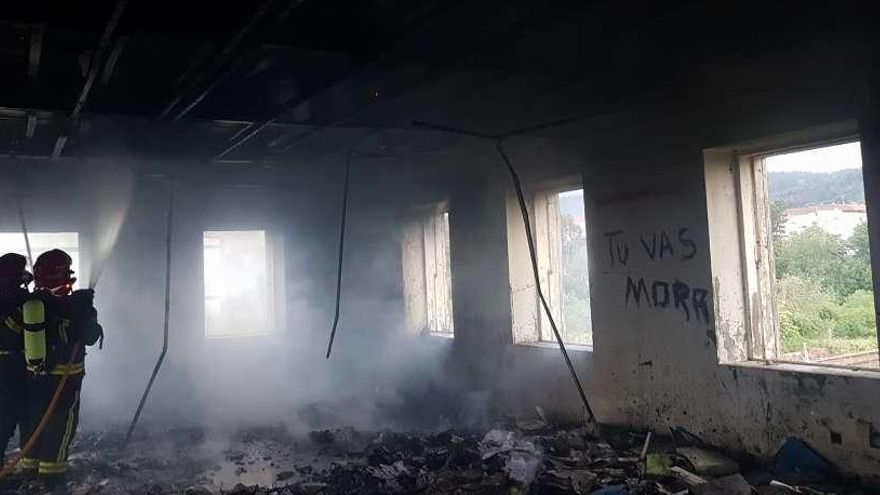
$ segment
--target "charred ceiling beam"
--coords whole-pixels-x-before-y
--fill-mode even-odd
[[[52,158],[59,158],[61,155],[67,143],[68,139],[68,135],[63,134],[57,137],[52,152]]]
[[[212,119],[210,120],[192,120],[197,123],[199,122],[208,123],[219,125],[235,125],[244,126],[236,134],[243,133],[260,123],[244,120],[220,119]],[[295,123],[289,122],[277,121],[270,124],[268,127],[293,130],[322,127],[328,126],[329,124],[308,122]],[[355,129],[353,128],[364,129],[401,130],[411,130],[411,127],[405,126],[396,126],[374,125],[370,126],[360,125],[351,125],[343,124],[334,127],[338,128]]]
[[[97,49],[92,57],[84,83],[70,116],[69,126],[66,132],[58,137],[53,150],[52,157],[57,158],[62,154],[70,136],[77,131],[82,112],[88,102],[94,84],[103,64],[107,50],[127,4],[129,0],[118,0],[103,32]]]
[[[436,19],[432,19],[418,27],[368,64],[342,78],[323,90],[294,100],[285,105],[276,115],[254,126],[213,158],[214,161],[221,160],[248,142],[266,128],[297,109],[321,98],[333,98],[335,106],[346,107],[340,115],[299,137],[285,147],[284,151],[289,151],[326,130],[343,126],[360,113],[380,101],[387,101],[432,82],[446,69],[470,59],[482,48],[499,39],[507,38],[524,28],[533,19],[527,3],[509,6],[508,16],[497,16],[506,20],[507,24],[479,33],[471,42],[479,49],[468,53],[463,57],[456,57],[438,64],[424,64],[420,67],[402,66],[393,63],[395,53],[408,53],[413,43],[419,44],[418,37],[441,23]],[[360,83],[358,79],[365,80],[386,79],[383,84],[370,83],[369,91],[348,91],[349,94],[368,95],[366,100],[346,95],[346,86],[355,86]],[[461,11],[451,11],[441,20],[454,25],[460,19]],[[382,66],[392,60],[390,68]],[[467,4],[465,8],[473,7]]]
[[[354,68],[344,75],[332,81],[324,88],[294,98],[283,104],[281,109],[273,116],[255,125],[251,126],[224,149],[210,160],[212,161],[222,161],[226,156],[247,143],[265,129],[276,123],[293,109],[321,95],[333,91],[353,78],[363,73],[376,70],[388,57],[395,47],[382,52],[375,57]],[[436,19],[429,19],[411,31],[405,38],[407,40],[431,26]],[[395,46],[402,44],[397,42]]]
[[[241,133],[237,138],[222,151],[213,158],[212,161],[219,161],[231,153],[247,143],[261,132],[267,128],[278,124],[280,119],[284,117],[291,110],[321,95],[338,89],[340,85],[345,83],[365,71],[359,71],[355,70],[339,79],[329,88],[305,96],[300,98],[296,98],[283,106],[281,111],[277,112],[274,116],[254,125],[248,127],[246,132]],[[333,124],[321,124],[304,136],[296,140],[292,145],[298,144],[299,142],[312,136],[321,130]],[[378,98],[379,93],[376,89],[372,94]],[[363,70],[375,69],[375,67],[368,67]]]
[[[27,108],[0,107],[0,119],[20,120],[24,121],[32,118],[46,120],[60,119],[66,116],[63,110],[54,110]],[[232,127],[237,126],[241,127],[230,139],[239,134],[246,131],[259,123],[253,121],[233,119],[195,119],[186,121],[194,126],[205,125],[212,125],[226,127]],[[323,123],[309,123],[273,122],[269,127],[282,129],[299,130],[306,130],[311,128],[327,126]],[[337,128],[363,128],[391,130],[406,130],[411,128],[402,126],[375,126],[341,125]],[[123,120],[133,118],[126,115],[101,113],[103,114],[88,113],[89,116],[99,116]]]
[[[48,119],[61,114],[64,112],[54,112],[45,110],[26,108],[0,107],[0,118],[19,119],[23,119],[32,114],[38,117]]]
[[[34,137],[36,129],[37,123],[37,117],[35,113],[30,113],[27,118],[26,131],[26,138],[30,140]]]
[[[75,120],[79,118],[90,97],[95,80],[103,65],[106,51],[110,45],[110,41],[129,0],[118,0],[111,16],[105,28],[96,51],[90,63],[85,82],[70,117]]]
[[[38,24],[31,27],[30,40],[28,54],[28,76],[32,84],[35,84],[39,77],[39,70],[42,57],[43,43],[45,28],[44,24]],[[27,122],[25,128],[25,136],[27,140],[32,140],[35,134],[38,121],[37,116],[35,112],[31,111],[27,113]]]
[[[254,29],[266,16],[275,0],[265,0],[249,19],[247,23],[229,40],[217,57],[207,63],[200,71],[196,72],[182,90],[176,94],[160,113],[159,118],[164,119],[179,120],[185,116],[202,102],[231,71],[242,54],[241,44]],[[292,0],[283,13],[285,17],[291,10],[303,2],[305,0]]]
[[[499,32],[497,37],[488,39],[493,41],[486,46],[487,50],[476,50],[463,57],[441,66],[430,72],[428,77],[414,83],[409,94],[403,92],[396,99],[404,101],[395,105],[413,107],[407,99],[414,101],[412,95],[421,100],[418,87],[427,88],[436,81],[438,75],[442,75],[444,70],[456,67],[492,67],[495,59],[499,54],[494,48],[508,45],[501,43],[527,39],[525,31],[538,35],[557,26],[557,21],[568,22],[573,18],[601,18],[602,14],[620,8],[615,1],[593,3],[586,8],[575,10],[576,14],[564,16],[549,16],[533,24],[531,18],[527,17],[511,24],[507,29]],[[325,128],[318,128],[306,135],[303,135],[282,149],[282,153],[289,151],[327,130],[355,121],[365,121],[374,107],[385,110],[392,99],[386,97],[381,101],[369,102],[360,108],[352,108],[327,124]],[[496,70],[494,75],[474,78],[475,84],[470,85],[463,83],[456,90],[477,105],[482,98],[492,98],[491,85],[507,78],[514,79],[516,72],[514,67],[507,70]],[[541,101],[540,96],[544,94],[555,94],[554,88],[567,81],[558,74],[554,74],[541,87],[537,94],[525,95]],[[571,111],[565,111],[558,115],[549,115],[543,118],[569,123],[579,121]],[[628,25],[619,33],[615,33],[615,39],[642,25],[640,21],[634,20],[634,26]],[[440,105],[452,100],[449,93],[444,92],[441,99],[434,98],[434,105]],[[522,70],[522,74],[528,74],[529,70]],[[431,108],[432,104],[428,104],[426,108]],[[521,129],[513,132],[521,133]]]
[[[295,99],[283,106],[281,111],[277,112],[274,116],[252,126],[225,149],[214,157],[212,161],[219,161],[248,142],[264,130],[280,123],[279,121],[292,109],[321,95],[330,93],[337,90],[352,78],[367,72],[374,72],[377,79],[382,73],[373,66],[362,71],[356,71],[342,78],[329,88]],[[397,67],[399,79],[408,80],[419,77],[428,70],[423,67],[407,67],[403,68]],[[295,143],[321,130],[333,124],[319,124],[305,136],[298,138]],[[378,89],[372,93],[376,98],[378,95]]]
[[[42,24],[34,25],[31,30],[29,51],[28,54],[28,75],[31,80],[36,80],[39,75],[39,70],[42,54],[43,37],[45,28]]]
[[[106,85],[110,80],[118,62],[124,50],[130,39],[128,36],[123,36],[118,39],[108,57],[103,69],[100,80],[101,87],[102,86]]]

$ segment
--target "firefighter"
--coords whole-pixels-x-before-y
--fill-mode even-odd
[[[90,289],[72,291],[74,281],[71,257],[63,251],[55,249],[40,255],[34,264],[35,291],[22,305],[22,318],[24,325],[24,352],[27,368],[27,429],[29,437],[44,416],[63,377],[67,375],[67,381],[61,391],[58,403],[32,450],[20,461],[24,470],[36,470],[41,478],[54,481],[62,479],[67,470],[69,449],[78,425],[81,387],[84,374],[85,346],[93,345],[104,336],[93,303],[94,292]]]
[[[4,454],[9,441],[24,417],[26,372],[23,352],[21,306],[29,294],[27,286],[32,280],[32,276],[26,269],[26,260],[23,256],[13,253],[7,253],[0,257],[0,446]]]

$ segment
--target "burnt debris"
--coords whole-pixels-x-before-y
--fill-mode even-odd
[[[227,494],[235,495],[440,494],[719,494],[760,493],[863,494],[874,493],[843,480],[830,484],[832,466],[825,465],[821,480],[797,468],[799,462],[809,462],[812,470],[821,457],[802,442],[789,442],[772,465],[764,468],[750,459],[736,458],[709,446],[693,435],[647,436],[642,432],[612,431],[600,440],[583,427],[554,428],[538,418],[506,423],[484,432],[453,430],[437,432],[362,432],[349,428],[316,430],[304,435],[293,435],[284,427],[249,429],[230,436],[216,436],[197,428],[141,436],[135,440],[137,449],[123,450],[121,434],[94,434],[81,439],[66,492],[78,494],[192,495]],[[50,493],[57,488],[29,482],[10,480],[3,493],[25,494]]]

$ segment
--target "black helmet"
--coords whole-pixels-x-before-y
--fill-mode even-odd
[[[29,284],[33,279],[31,273],[27,271],[26,267],[27,261],[25,257],[16,253],[8,253],[0,256],[0,290],[7,290],[20,287]]]

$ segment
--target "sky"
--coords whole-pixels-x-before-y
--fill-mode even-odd
[[[833,172],[846,169],[860,169],[862,165],[859,142],[853,142],[844,144],[770,156],[764,159],[768,172],[790,172],[794,171],[813,172]]]
[[[577,189],[558,193],[558,195],[560,200],[559,205],[562,214],[583,218],[584,214],[583,189]]]

